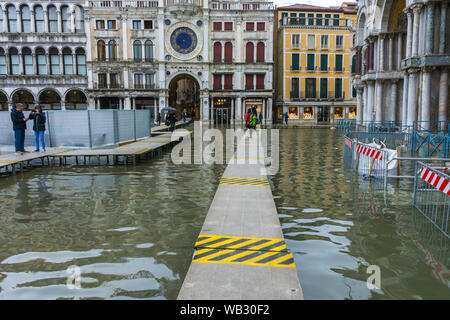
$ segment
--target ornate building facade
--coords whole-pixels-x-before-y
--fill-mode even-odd
[[[48,109],[75,109],[87,107],[86,35],[85,31],[83,1],[79,0],[71,1],[21,1],[9,0],[0,3],[0,110],[6,110],[14,104],[20,102],[30,106],[39,103]]]
[[[164,107],[177,108],[178,119],[184,109],[198,119],[222,123],[241,122],[248,107],[256,105],[266,120],[272,120],[273,72],[273,4],[264,0],[252,1],[163,0],[153,1],[124,0],[120,1],[93,1],[87,1],[85,18],[88,28],[87,43],[89,107],[100,109],[106,108],[131,109],[149,108],[154,114]]]
[[[277,119],[281,121],[281,115],[287,112],[291,122],[312,123],[332,123],[336,119],[349,119],[356,117],[356,101],[352,85],[353,38],[355,33],[357,6],[357,2],[344,2],[341,6],[329,7],[323,7],[306,4],[297,4],[278,8],[276,13],[277,45],[276,95]]]
[[[448,76],[450,65],[450,35],[448,31],[450,20],[448,6],[450,1],[394,0],[360,0],[358,5],[356,59],[356,73],[353,84],[357,87],[357,108],[358,120],[397,121],[411,126],[415,121],[448,120],[448,91],[449,87]]]

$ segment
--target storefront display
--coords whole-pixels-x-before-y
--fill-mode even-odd
[[[314,117],[313,108],[311,107],[304,107],[303,115],[303,119],[314,119]]]
[[[349,110],[348,118],[351,119],[356,119],[356,107],[350,107]]]
[[[334,112],[334,118],[336,119],[340,119],[344,118],[344,108],[342,107],[335,107]]]
[[[298,108],[299,107],[289,107],[288,114],[288,118],[291,119],[299,119]]]

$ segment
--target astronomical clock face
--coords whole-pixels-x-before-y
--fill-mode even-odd
[[[192,24],[185,22],[181,22],[171,25],[166,32],[165,43],[166,49],[170,55],[180,60],[189,60],[194,58],[199,55],[202,49],[203,37],[199,28]]]
[[[173,31],[170,37],[170,42],[173,49],[177,52],[181,54],[188,54],[193,52],[197,48],[198,41],[197,37],[193,30],[187,27],[179,27]]]

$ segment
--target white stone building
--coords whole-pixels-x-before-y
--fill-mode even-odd
[[[357,30],[357,65],[354,83],[357,87],[357,110],[358,120],[395,121],[410,125],[417,121],[447,120],[449,108],[448,91],[449,87],[448,76],[450,65],[450,16],[448,8],[449,0],[438,0],[434,1],[420,0],[360,0],[358,5]],[[421,124],[427,128],[426,123]]]
[[[87,77],[86,54],[86,37],[84,21],[84,1],[79,0],[69,1],[60,0],[56,1],[43,0],[39,1],[34,0],[24,1],[9,0],[0,2],[0,110],[6,110],[14,104],[20,102],[26,104],[30,107],[38,103],[49,109],[80,109],[87,107]]]
[[[88,47],[87,52],[89,108],[106,109],[135,109],[148,108],[155,112],[166,106],[177,108],[178,119],[184,109],[204,121],[230,122],[242,120],[248,107],[256,105],[268,121],[272,120],[273,74],[273,4],[264,0],[252,1],[167,0],[149,1],[127,0],[111,1],[86,0],[86,25],[89,30],[87,37]]]

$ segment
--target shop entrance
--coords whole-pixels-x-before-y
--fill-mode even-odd
[[[176,116],[177,119],[182,119],[183,110],[188,113],[188,117],[194,117],[195,121],[200,119],[200,88],[197,80],[193,77],[187,74],[180,74],[171,81],[169,85],[169,106],[177,109]]]
[[[329,122],[329,107],[327,106],[319,106],[321,107],[317,107],[317,121],[320,122]]]
[[[221,126],[230,124],[230,112],[229,108],[216,108],[215,111],[215,125],[221,125]]]

